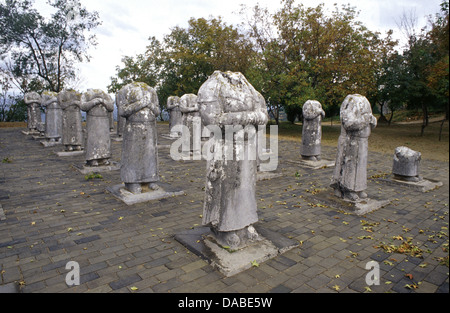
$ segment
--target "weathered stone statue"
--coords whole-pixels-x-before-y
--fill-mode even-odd
[[[238,131],[239,134],[235,134],[232,147],[232,161],[226,158],[227,149],[224,149],[225,131],[227,125],[242,126],[254,126],[266,124],[268,118],[266,106],[262,97],[246,79],[241,73],[215,71],[201,87],[198,93],[198,99],[201,115],[205,125],[215,125],[221,129],[221,137],[214,133],[213,144],[209,147],[214,152],[211,159],[207,161],[205,197],[203,212],[203,224],[210,227],[218,243],[224,246],[235,248],[245,246],[248,242],[257,240],[259,236],[252,225],[258,221],[256,197],[255,193],[257,165],[256,156],[252,159],[245,153],[244,158],[238,159],[239,150],[255,149],[256,143],[251,147],[250,135],[246,136],[244,130]],[[238,135],[243,139],[239,146],[235,140]],[[217,153],[219,148],[221,152]]]
[[[170,137],[179,137],[179,133],[177,132],[171,131],[174,126],[183,124],[182,115],[182,113],[180,107],[180,98],[176,96],[172,96],[168,98],[167,103],[167,110],[169,111],[170,115],[169,127],[170,133]]]
[[[62,132],[62,110],[58,102],[58,95],[56,92],[46,91],[42,93],[42,101],[41,105],[46,108],[45,131],[45,138],[50,142],[58,142],[61,140]]]
[[[29,131],[35,133],[39,133],[39,125],[41,122],[41,112],[40,108],[41,104],[41,96],[36,92],[29,92],[25,94],[24,99],[25,103],[27,106],[27,127]]]
[[[125,185],[126,189],[135,194],[139,194],[143,191],[156,190],[160,187],[155,183],[159,181],[158,168],[157,134],[156,123],[156,118],[160,113],[160,109],[157,95],[155,90],[144,83],[132,83],[124,87],[119,91],[118,96],[119,115],[126,118],[126,122],[123,135],[122,153],[121,162],[121,178]]]
[[[392,172],[395,179],[412,182],[418,182],[424,179],[419,175],[420,169],[421,153],[404,146],[396,147],[395,151]]]
[[[109,117],[108,115],[109,119],[110,131],[112,134],[114,131],[114,111],[110,112],[109,113]]]
[[[365,191],[367,188],[367,170],[368,148],[368,138],[371,134],[371,130],[376,127],[377,123],[376,118],[372,114],[371,106],[368,100],[363,96],[357,94],[347,96],[341,106],[340,116],[341,122],[341,134],[338,141],[337,157],[331,186],[334,188],[336,195],[344,199],[352,201],[358,201],[367,197]]]
[[[81,99],[80,108],[87,113],[87,140],[85,149],[86,163],[87,166],[97,166],[108,165],[110,164],[109,160],[111,156],[111,148],[109,116],[109,112],[114,111],[114,102],[111,97],[102,90],[94,89],[90,89],[82,95]]]
[[[319,161],[321,158],[321,146],[322,128],[321,124],[322,120],[325,116],[325,113],[320,102],[313,100],[308,100],[303,106],[303,125],[302,136],[301,155],[304,160]]]
[[[117,92],[115,96],[115,103],[117,110],[117,131],[116,133],[118,138],[114,139],[117,141],[121,141],[122,140],[123,132],[126,122],[126,118],[121,116],[119,113],[119,106],[120,108],[119,99],[119,92]]]
[[[179,107],[182,113],[182,124],[189,129],[190,148],[190,152],[194,152],[196,146],[200,148],[201,134],[202,131],[201,124],[200,108],[197,101],[198,99],[197,95],[193,94],[184,94],[180,99],[180,103]],[[196,128],[199,132],[198,136],[194,136],[194,131]],[[198,140],[198,144],[194,144],[194,140]],[[199,123],[198,125],[195,123]],[[188,138],[187,136],[184,138]],[[187,151],[183,151],[186,153]]]
[[[62,117],[62,143],[65,147],[65,151],[82,151],[83,139],[82,120],[80,106],[81,94],[74,90],[70,89],[65,89],[58,94],[58,101],[63,112]]]

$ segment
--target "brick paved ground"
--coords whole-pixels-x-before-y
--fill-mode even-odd
[[[448,257],[449,163],[422,160],[422,176],[442,181],[444,185],[439,189],[425,193],[406,188],[383,184],[381,175],[391,172],[392,157],[375,153],[370,154],[368,171],[370,176],[368,194],[373,198],[394,200],[391,205],[362,217],[340,210],[311,202],[310,194],[329,185],[332,169],[311,170],[302,168],[287,161],[298,160],[299,144],[283,141],[279,143],[280,162],[278,171],[284,174],[281,178],[258,182],[257,194],[260,223],[267,228],[299,241],[300,247],[230,278],[226,278],[174,240],[174,234],[201,225],[205,165],[204,161],[175,162],[169,158],[169,149],[159,149],[161,180],[186,191],[186,195],[127,207],[104,190],[120,182],[119,171],[104,173],[102,179],[87,180],[71,166],[83,163],[83,157],[62,158],[52,154],[61,147],[45,148],[16,128],[0,130],[0,203],[6,219],[0,222],[0,285],[19,284],[22,292],[293,292],[420,292],[424,293],[449,292],[448,265],[442,265],[444,257]],[[81,286],[69,287],[65,284],[66,265],[70,261],[79,262],[81,270]],[[381,285],[367,288],[365,277],[369,271],[364,266],[372,260],[380,263]],[[113,142],[113,160],[120,161],[121,143]],[[325,158],[334,159],[335,148],[323,147]],[[381,247],[390,247],[403,247],[405,251],[387,251]],[[158,125],[160,133],[166,133],[168,125]],[[160,144],[167,145],[171,142],[160,138]]]

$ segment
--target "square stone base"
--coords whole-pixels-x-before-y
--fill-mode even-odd
[[[45,140],[41,141],[41,144],[45,147],[52,147],[60,145],[62,145],[62,141],[61,140],[55,141],[54,141]]]
[[[38,134],[34,135],[32,137],[35,141],[39,141],[47,139],[45,137],[45,136]]]
[[[250,268],[255,264],[260,264],[292,249],[299,246],[298,242],[284,237],[277,233],[264,228],[259,225],[253,225],[262,238],[243,248],[234,251],[230,251],[217,244],[213,238],[209,227],[201,227],[185,231],[175,235],[175,239],[195,254],[209,262],[212,266],[218,269],[221,273],[227,277],[235,275]]]
[[[22,131],[21,130],[22,134],[27,135],[38,135],[41,133],[38,131]]]
[[[165,139],[171,140],[175,140],[180,138],[182,136],[172,136],[169,134],[161,134],[161,137]]]
[[[297,161],[289,160],[287,162],[299,165],[303,167],[314,169],[316,169],[331,168],[335,166],[335,162],[334,160],[330,160],[324,159],[318,161],[306,160],[301,159]]]
[[[355,214],[359,216],[364,215],[371,212],[379,209],[386,206],[391,203],[391,200],[379,200],[368,198],[358,201],[352,201],[343,199],[336,196],[332,188],[329,188],[318,191],[317,194],[305,196],[314,203],[320,203],[327,206],[348,211]]]
[[[397,179],[392,175],[384,179],[379,180],[389,185],[406,187],[414,189],[418,191],[425,192],[433,190],[438,188],[442,186],[443,184],[442,182],[433,180],[431,179],[425,179],[425,178],[418,182],[410,182]]]
[[[120,184],[107,188],[107,191],[120,200],[126,204],[129,205],[167,198],[177,196],[183,195],[186,193],[182,190],[176,189],[165,183],[158,182],[156,183],[159,187],[158,190],[143,192],[139,194],[134,194],[127,190],[124,184]]]
[[[111,161],[109,165],[99,166],[94,166],[96,167],[90,166],[86,166],[85,164],[81,165],[73,165],[79,172],[85,175],[87,174],[94,173],[99,173],[120,170],[121,165],[117,162]]]
[[[56,152],[54,153],[60,157],[68,157],[75,156],[84,155],[85,151],[83,150],[78,150],[74,151],[64,151]]]
[[[121,142],[123,141],[123,137],[121,136],[111,136],[111,140],[117,142]]]

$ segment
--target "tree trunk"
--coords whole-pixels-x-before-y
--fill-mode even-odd
[[[428,115],[428,109],[426,104],[424,102],[422,105],[423,117],[423,121],[421,129],[421,136],[425,135],[424,134],[424,131],[425,129],[428,125],[429,120]]]
[[[391,123],[393,119],[394,114],[394,110],[391,109],[391,115],[388,121],[388,126],[391,126]]]

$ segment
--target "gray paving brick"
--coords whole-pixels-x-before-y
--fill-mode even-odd
[[[1,207],[7,220],[0,221],[0,268],[2,283],[24,280],[23,292],[131,292],[131,286],[137,286],[139,292],[299,292],[336,292],[332,286],[340,286],[339,292],[364,292],[366,287],[364,278],[368,271],[363,266],[369,261],[379,261],[382,285],[371,288],[373,293],[394,292],[448,292],[448,267],[440,265],[439,259],[448,256],[448,251],[442,251],[448,243],[449,191],[449,163],[423,159],[421,169],[423,176],[443,181],[444,186],[430,192],[422,193],[406,188],[384,184],[377,178],[369,179],[368,195],[396,200],[384,208],[361,217],[335,208],[318,206],[308,198],[311,188],[328,188],[332,169],[314,170],[303,168],[287,161],[299,159],[297,143],[280,140],[279,145],[279,171],[284,177],[258,182],[257,187],[258,211],[260,222],[265,227],[301,242],[301,246],[262,264],[229,278],[218,273],[213,267],[190,252],[173,239],[174,234],[201,224],[205,161],[176,162],[171,159],[167,150],[160,150],[160,174],[164,181],[186,191],[186,195],[148,203],[127,206],[105,192],[106,188],[120,181],[120,171],[104,173],[103,179],[87,181],[71,165],[83,163],[83,156],[65,160],[52,154],[60,148],[43,148],[33,140],[29,140],[17,129],[0,128],[0,141],[14,161],[9,164],[2,164],[0,170]],[[382,244],[401,244],[392,237],[400,235],[425,251],[421,260],[401,253],[389,253],[376,246]],[[368,166],[369,176],[391,172],[392,156],[370,152]],[[65,285],[65,264],[69,261],[78,261],[81,268],[81,285],[73,289]],[[336,147],[322,146],[323,158],[335,158]],[[411,291],[403,286],[411,280],[404,273],[411,273],[420,288]],[[113,161],[120,161],[121,144],[116,142],[113,146]],[[361,220],[376,224],[371,231],[364,230]],[[158,124],[159,134],[167,131],[167,124]],[[441,238],[434,237],[435,242],[429,241],[430,237],[442,231]],[[161,137],[160,144],[169,145],[170,141]],[[373,239],[358,239],[369,235]]]

